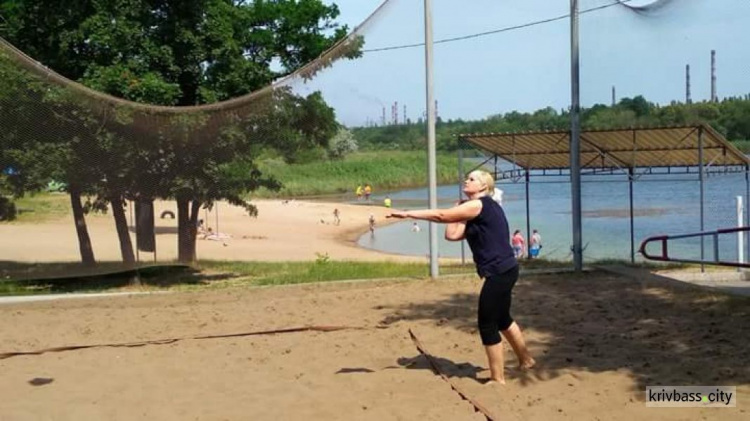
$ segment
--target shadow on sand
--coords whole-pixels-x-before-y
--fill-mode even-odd
[[[106,290],[137,285],[159,287],[163,288],[178,285],[205,284],[212,281],[230,279],[237,275],[230,273],[206,274],[190,266],[182,264],[145,265],[133,268],[126,267],[121,263],[99,263],[91,268],[78,263],[57,263],[41,264],[0,261],[0,276],[12,279],[0,279],[0,295],[14,295],[48,293],[59,293]]]
[[[540,334],[545,340],[531,349],[539,365],[531,371],[536,375],[547,378],[560,376],[563,370],[578,369],[594,373],[621,370],[629,371],[641,391],[648,385],[737,385],[750,383],[750,366],[745,358],[750,344],[750,298],[731,296],[686,285],[668,284],[651,278],[636,280],[599,271],[593,273],[545,275],[522,275],[514,291],[513,316],[529,333]],[[410,321],[431,320],[447,329],[454,329],[476,335],[475,318],[477,294],[454,294],[445,300],[395,307],[381,323],[388,324],[403,320]],[[476,378],[478,367],[457,363],[436,356],[441,362],[441,369],[455,376]],[[413,368],[430,368],[419,358],[398,360],[411,361]]]

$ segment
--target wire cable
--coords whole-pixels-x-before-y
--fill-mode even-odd
[[[477,33],[456,37],[442,39],[434,41],[434,44],[441,44],[471,39],[521,29],[553,22],[569,18],[571,14],[567,14],[559,16],[527,23],[484,32]],[[425,42],[418,43],[361,50],[363,53],[378,52],[412,48],[425,46]],[[583,10],[578,13],[581,14],[589,13],[601,10],[615,6],[623,6],[631,0],[618,0],[616,2]]]

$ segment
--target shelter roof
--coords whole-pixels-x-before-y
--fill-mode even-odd
[[[581,169],[616,169],[652,167],[674,167],[699,166],[701,153],[704,166],[740,166],[750,165],[750,159],[710,126],[704,124],[682,127],[637,128],[582,131],[580,137]],[[570,131],[565,131],[548,132],[460,134],[459,138],[485,151],[498,156],[522,168],[529,170],[552,169],[568,169],[570,165]]]

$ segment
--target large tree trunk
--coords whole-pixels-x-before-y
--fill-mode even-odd
[[[124,201],[119,197],[110,198],[110,201],[120,244],[122,259],[125,264],[130,267],[135,265],[135,257],[132,243],[128,228],[127,220],[124,209]]]
[[[182,263],[190,263],[194,261],[195,257],[195,240],[191,241],[191,233],[189,209],[190,201],[188,198],[179,198],[178,196],[177,201],[178,239],[178,261]]]
[[[200,201],[177,198],[178,222],[178,261],[185,263],[194,262],[196,259],[196,242],[198,219],[201,203]]]
[[[194,199],[191,204],[190,223],[189,222],[190,230],[190,240],[192,244],[193,255],[193,259],[196,260],[197,246],[196,241],[197,235],[198,221],[200,209],[202,203]]]
[[[79,248],[81,256],[81,260],[84,265],[92,266],[96,263],[90,238],[87,228],[83,208],[81,204],[81,196],[80,191],[75,188],[71,187],[70,192],[70,196],[76,230],[79,243]]]

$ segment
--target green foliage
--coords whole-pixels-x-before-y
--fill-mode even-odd
[[[328,147],[328,156],[332,159],[341,159],[348,155],[357,151],[358,149],[358,144],[351,131],[342,127],[330,141]]]
[[[172,1],[142,0],[115,0],[109,1],[5,0],[0,3],[0,10],[5,24],[0,29],[0,35],[36,59],[67,77],[108,93],[135,101],[166,105],[194,105],[232,98],[255,91],[292,72],[321,54],[346,35],[348,28],[333,21],[339,16],[338,6],[317,0],[234,1],[218,0]],[[277,58],[282,68],[272,70],[272,63]]]
[[[297,96],[287,92],[279,92],[275,94],[274,101],[270,108],[273,110],[263,124],[258,140],[263,144],[279,152],[286,162],[291,163],[309,162],[313,160],[317,160],[325,155],[325,148],[331,138],[335,136],[339,126],[336,121],[334,109],[326,104],[320,92],[315,92],[305,97]]]
[[[316,259],[315,261],[317,265],[322,265],[326,264],[330,262],[330,257],[328,253],[322,253],[316,252]]]
[[[40,189],[52,179],[64,182],[72,196],[91,196],[84,209],[105,209],[112,204],[125,259],[130,246],[122,212],[123,199],[176,198],[179,206],[179,260],[188,260],[195,240],[189,229],[200,206],[209,206],[219,198],[244,207],[253,215],[255,208],[245,200],[245,193],[262,187],[273,190],[278,184],[263,175],[252,161],[258,145],[278,150],[288,162],[317,159],[338,129],[334,112],[317,92],[305,97],[295,96],[289,88],[258,91],[320,55],[345,36],[347,29],[334,22],[339,9],[320,0],[233,1],[221,0],[169,1],[155,0],[71,1],[5,0],[0,5],[4,23],[0,35],[62,75],[100,91],[132,101],[171,106],[191,106],[256,92],[254,107],[223,113],[195,113],[127,112],[128,105],[110,107],[70,89],[35,79],[11,59],[0,65],[0,75],[10,75],[0,81],[1,100],[18,102],[11,117],[0,116],[10,132],[0,135],[0,169],[18,168],[10,183],[15,196]],[[342,54],[355,58],[363,40],[353,40]],[[76,215],[79,226],[83,226],[83,215]]]
[[[582,125],[584,129],[616,129],[634,127],[660,127],[708,124],[717,130],[731,141],[741,141],[750,138],[750,95],[743,98],[727,98],[717,103],[703,102],[690,104],[676,103],[665,106],[661,106],[648,102],[644,97],[624,98],[614,106],[599,104],[582,109]],[[475,121],[451,120],[438,123],[436,129],[436,143],[439,150],[451,151],[458,148],[458,135],[470,133],[542,131],[552,131],[569,130],[570,122],[567,109],[560,112],[548,107],[531,113],[510,112]],[[377,127],[355,128],[351,130],[359,141],[362,150],[425,149],[424,121],[414,123]]]
[[[389,151],[385,152],[359,152],[350,155],[341,160],[329,160],[303,164],[289,165],[277,160],[265,160],[261,165],[262,171],[282,183],[282,189],[277,192],[261,189],[256,192],[255,196],[276,197],[289,197],[351,192],[359,184],[370,183],[376,192],[400,188],[422,186],[426,185],[427,159],[425,151]],[[437,157],[437,178],[439,183],[454,183],[457,179],[458,158],[455,154],[440,153]]]

